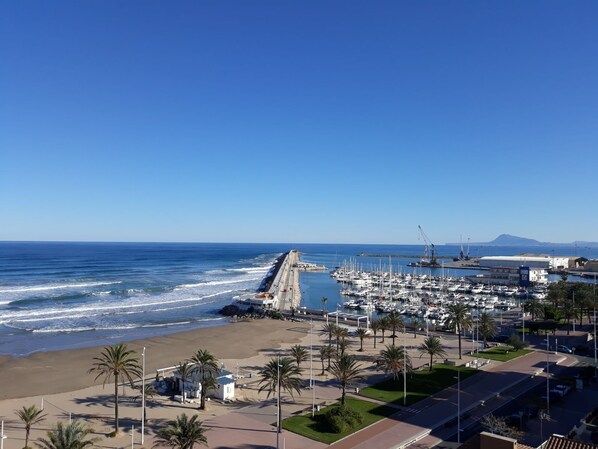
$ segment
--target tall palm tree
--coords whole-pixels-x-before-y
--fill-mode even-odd
[[[537,300],[533,299],[527,303],[525,307],[525,310],[531,314],[532,320],[540,319],[544,317],[544,309],[545,311],[544,305]]]
[[[325,309],[325,306],[328,300],[328,298],[324,296],[324,297],[321,298],[321,302],[322,302],[323,309]]]
[[[487,346],[487,340],[497,335],[498,331],[498,326],[497,326],[494,318],[487,313],[485,312],[480,314],[478,322],[478,331],[483,340],[483,348],[485,349]]]
[[[300,389],[302,384],[302,380],[300,376],[301,372],[293,359],[289,357],[285,357],[278,359],[273,358],[268,362],[260,374],[262,378],[259,383],[259,392],[268,391],[267,398],[278,392],[287,391],[294,400],[293,392],[301,393]],[[281,404],[279,400],[278,407],[278,417],[277,428],[281,429]]]
[[[380,354],[379,365],[383,367],[384,371],[388,374],[392,374],[393,379],[397,379],[400,372],[404,375],[411,365],[410,357],[402,347],[398,347],[394,345],[387,346],[385,350],[382,350]]]
[[[404,328],[404,322],[400,315],[396,311],[392,311],[387,315],[386,320],[388,328],[392,331],[391,339],[392,337],[392,344],[394,347],[396,336],[397,338],[396,331],[399,329]]]
[[[338,342],[337,345],[338,345],[337,356],[345,354],[347,349],[351,346],[352,342],[352,341],[347,338],[342,337]]]
[[[100,441],[100,438],[85,439],[88,435],[94,431],[81,421],[75,420],[68,424],[64,424],[59,421],[54,428],[47,432],[47,438],[38,438],[35,444],[41,449],[82,449],[94,447],[96,442]]]
[[[387,317],[384,317],[380,319],[379,318],[380,328],[382,335],[381,343],[384,343],[385,335],[385,331],[389,330],[388,320]]]
[[[206,397],[208,389],[204,379],[208,377],[215,378],[219,372],[218,359],[208,351],[200,349],[191,357],[190,362],[194,364],[193,372],[197,374],[202,386],[200,393],[200,408],[205,410]]]
[[[462,349],[461,340],[462,332],[471,329],[472,323],[472,319],[469,311],[469,307],[461,303],[452,303],[446,308],[449,316],[446,322],[447,328],[458,333],[459,359],[462,359]]]
[[[364,338],[368,335],[368,331],[366,328],[360,327],[361,328],[357,328],[356,333],[360,340],[360,347],[359,351],[362,352],[363,352],[363,342]]]
[[[328,362],[328,370],[330,367],[330,361],[334,353],[334,349],[331,345],[321,346],[319,353],[320,353],[320,357],[322,364],[322,370],[321,375],[324,375],[325,371],[324,364],[324,362],[327,358]]]
[[[184,395],[184,386],[185,382],[189,380],[193,377],[194,367],[189,361],[181,361],[176,367],[177,372],[180,378],[180,393]]]
[[[291,357],[295,359],[297,365],[300,369],[300,363],[306,361],[308,358],[308,354],[307,350],[300,345],[295,345],[291,348],[290,353],[291,351]]]
[[[331,344],[332,338],[332,337],[337,326],[333,323],[328,323],[324,325],[323,324],[322,331],[327,334],[328,334],[328,344]]]
[[[21,408],[23,409],[15,410],[15,412],[18,417],[25,425],[26,436],[25,437],[25,446],[27,449],[30,433],[31,427],[41,422],[45,419],[46,415],[47,414],[43,414],[43,410],[38,409],[36,405],[32,405],[28,407],[24,406]]]
[[[376,319],[371,321],[370,326],[370,330],[371,328],[374,337],[373,339],[374,345],[374,349],[376,349],[376,341],[377,333],[382,330],[382,326],[380,320]]]
[[[575,306],[571,300],[565,300],[562,304],[562,313],[563,317],[567,320],[567,335],[571,334],[570,333],[570,323],[571,319],[575,320],[577,317],[577,310]]]
[[[97,373],[95,380],[103,377],[103,386],[105,386],[106,382],[113,378],[114,380],[114,399],[115,421],[115,433],[117,433],[119,424],[118,407],[118,387],[119,381],[127,381],[133,387],[134,380],[142,376],[142,369],[136,356],[136,352],[128,349],[128,345],[121,343],[103,348],[99,357],[93,357],[95,361],[89,373]]]
[[[341,401],[341,405],[345,405],[346,388],[347,384],[362,377],[362,370],[361,366],[358,366],[356,358],[352,355],[343,354],[333,362],[330,369],[330,373],[340,382],[342,391]]]
[[[348,336],[348,329],[340,326],[335,326],[334,331],[333,333],[336,341],[336,344],[337,352],[339,352],[339,348],[340,342],[341,340],[345,340]]]
[[[189,418],[184,413],[177,416],[175,420],[169,422],[167,426],[159,430],[156,434],[156,441],[152,447],[169,447],[175,449],[191,449],[197,444],[207,445],[207,438],[205,434],[206,431],[201,421],[198,420],[198,415],[194,415]]]
[[[432,372],[433,360],[434,357],[446,357],[446,352],[443,347],[441,343],[439,338],[434,336],[428,336],[424,341],[418,348],[418,350],[421,354],[420,353],[420,357],[427,353],[430,356],[429,371]]]

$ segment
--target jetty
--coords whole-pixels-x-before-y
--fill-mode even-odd
[[[301,294],[299,280],[299,252],[296,250],[292,250],[281,257],[280,264],[272,281],[267,292],[275,299],[274,307],[281,311],[289,311],[298,308],[301,302]]]

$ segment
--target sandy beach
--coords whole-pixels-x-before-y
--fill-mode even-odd
[[[289,343],[296,343],[304,336],[309,328],[309,324],[265,319],[232,323],[228,325],[206,328],[147,339],[128,342],[129,347],[140,353],[146,346],[146,372],[149,377],[159,368],[172,366],[190,357],[199,349],[207,349],[220,360],[233,359],[243,359],[256,355],[261,351],[279,348],[282,342]],[[0,358],[0,378],[11,381],[4,383],[0,391],[0,400],[69,392],[94,385],[94,376],[87,373],[95,356],[99,355],[101,347],[50,352],[42,352],[19,358],[4,356]]]

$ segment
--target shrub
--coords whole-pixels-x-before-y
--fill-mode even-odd
[[[507,345],[508,344],[513,347],[514,350],[517,351],[523,349],[527,346],[527,343],[523,342],[520,337],[516,334],[512,334],[507,341]]]
[[[333,433],[342,433],[360,425],[363,421],[362,415],[358,412],[345,405],[331,408],[326,414],[324,418]]]

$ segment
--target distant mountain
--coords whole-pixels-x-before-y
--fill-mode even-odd
[[[469,245],[478,246],[512,246],[519,247],[542,246],[546,247],[547,246],[583,247],[598,247],[598,242],[582,241],[577,241],[570,243],[559,243],[543,242],[533,239],[515,236],[507,234],[502,234],[490,242],[473,242]],[[461,245],[461,243],[448,243],[445,245]]]
[[[507,234],[502,234],[492,241],[482,244],[492,246],[532,246],[547,245],[534,239],[525,238],[511,235]]]

